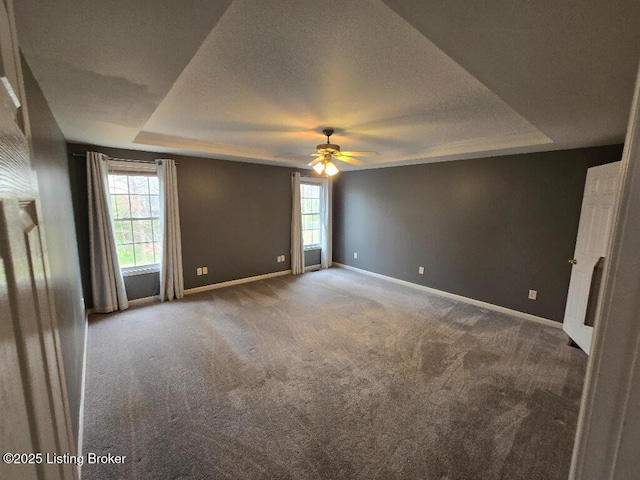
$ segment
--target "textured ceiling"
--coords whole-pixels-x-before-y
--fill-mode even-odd
[[[491,2],[380,0],[240,0],[221,2],[202,0],[44,2],[21,0],[16,4],[19,41],[67,140],[117,147],[183,153],[238,160],[303,166],[317,143],[323,143],[322,128],[337,128],[332,140],[346,150],[374,150],[380,155],[362,158],[371,167],[615,143],[623,141],[640,51],[640,1],[533,2],[508,0]]]

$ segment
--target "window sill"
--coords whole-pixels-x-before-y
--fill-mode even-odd
[[[121,271],[123,277],[127,277],[152,273],[156,273],[160,271],[160,267],[158,263],[154,265],[150,265],[138,267],[132,267],[122,268]]]
[[[308,251],[321,250],[321,246],[319,245],[313,245],[309,246],[303,247],[304,251]]]

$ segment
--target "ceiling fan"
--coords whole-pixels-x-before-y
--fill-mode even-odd
[[[320,175],[332,176],[339,172],[338,167],[330,160],[334,159],[346,163],[359,166],[366,164],[354,157],[355,155],[365,157],[378,155],[378,152],[364,151],[357,152],[353,151],[341,151],[340,145],[330,143],[330,137],[334,132],[334,128],[324,128],[323,133],[327,138],[327,142],[316,146],[316,153],[311,155],[318,157],[313,161],[308,164]]]

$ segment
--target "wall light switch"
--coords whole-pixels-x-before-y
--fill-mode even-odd
[[[422,266],[420,266],[418,270],[419,275],[420,274],[424,274],[424,267]]]
[[[532,300],[536,300],[537,298],[537,293],[539,293],[535,290],[529,290],[528,297],[528,298]]]
[[[354,252],[354,259],[357,259],[358,257],[358,253],[356,252]]]
[[[203,275],[207,275],[208,273],[208,267],[204,266],[203,268],[202,266],[202,273]]]
[[[198,267],[196,271],[197,271],[197,276],[201,276],[202,274],[202,268],[200,267]]]

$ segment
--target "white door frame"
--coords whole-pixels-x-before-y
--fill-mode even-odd
[[[639,70],[622,159],[621,172],[622,191],[614,223],[609,262],[605,269],[602,301],[597,313],[595,333],[587,371],[570,474],[570,480],[629,480],[638,478],[640,470],[640,212],[640,74]]]

